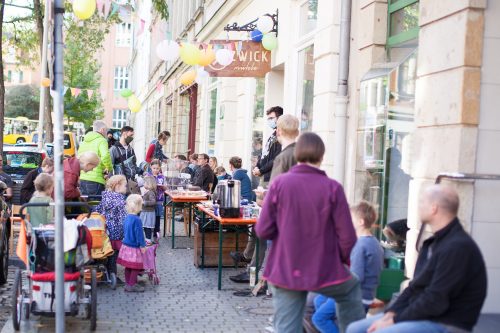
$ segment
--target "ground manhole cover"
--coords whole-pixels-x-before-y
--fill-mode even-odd
[[[251,314],[260,315],[271,315],[275,312],[274,311],[272,307],[251,307],[253,308],[249,308],[245,309],[245,311]]]

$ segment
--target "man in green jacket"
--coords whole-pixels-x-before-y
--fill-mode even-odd
[[[96,120],[93,124],[93,131],[86,134],[83,141],[80,145],[79,152],[78,150],[79,155],[89,151],[96,153],[99,157],[101,163],[95,168],[88,172],[81,171],[80,178],[80,190],[83,195],[101,195],[105,188],[105,174],[113,170],[110,154],[108,148],[108,143],[106,138],[107,130],[106,124],[101,120]]]

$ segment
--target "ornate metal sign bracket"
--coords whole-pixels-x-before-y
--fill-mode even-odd
[[[258,20],[258,18],[244,25],[240,26],[239,26],[237,22],[232,23],[234,24],[229,24],[225,27],[224,28],[225,31],[245,31],[249,32],[254,30],[257,28],[256,24]],[[270,16],[274,23],[273,28],[270,32],[275,32],[277,37],[278,33],[278,9],[276,9],[276,13],[274,14],[264,14],[263,16]]]

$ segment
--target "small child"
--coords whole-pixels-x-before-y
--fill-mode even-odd
[[[351,264],[350,270],[359,280],[362,292],[362,301],[366,311],[368,311],[370,305],[374,301],[376,289],[378,285],[381,272],[383,268],[384,253],[379,241],[373,236],[371,230],[378,217],[374,206],[366,201],[362,201],[351,208],[351,213],[354,226],[358,239],[354,247],[351,252],[350,258]],[[313,302],[316,310],[312,318],[313,323],[320,332],[331,332],[335,333],[339,331],[337,326],[334,321],[336,317],[336,307],[335,300],[318,294]]]
[[[138,215],[141,211],[143,203],[141,196],[136,194],[131,194],[126,201],[126,210],[128,214],[125,219],[124,224],[124,237],[122,247],[119,254],[118,261],[119,264],[125,267],[125,279],[126,283],[125,288],[125,292],[144,292],[145,288],[137,284],[137,278],[143,267],[143,253],[145,253],[145,242],[142,223]]]
[[[106,185],[106,189],[102,194],[102,200],[95,210],[100,214],[104,216],[106,220],[107,233],[110,239],[114,252],[112,256],[108,257],[107,264],[108,273],[117,273],[116,262],[124,235],[123,226],[123,222],[127,214],[125,210],[125,196],[127,189],[127,181],[124,175],[116,175],[108,178]]]
[[[148,176],[144,178],[144,188],[146,191],[142,197],[143,201],[142,211],[140,215],[146,239],[146,244],[149,245],[152,243],[152,237],[153,231],[155,227],[156,213],[155,211],[156,207],[156,190],[157,186],[156,181],[154,177]]]
[[[215,169],[215,173],[218,180],[224,180],[231,179],[231,176],[227,174],[227,173],[224,167],[220,166],[219,166]]]
[[[33,195],[29,202],[30,203],[49,203],[54,202],[51,196],[53,192],[54,188],[54,180],[52,176],[46,173],[40,173],[36,178],[34,182],[35,190],[36,190]],[[42,225],[50,224],[54,223],[54,206],[48,206],[46,207],[28,207],[27,211],[30,217],[30,220],[32,227],[38,227]]]
[[[151,176],[155,178],[157,187],[156,192],[156,212],[154,230],[153,239],[153,243],[157,243],[159,238],[160,230],[160,226],[161,220],[164,216],[164,208],[163,204],[164,198],[164,192],[166,189],[166,179],[161,172],[161,162],[157,159],[151,160],[151,174],[147,174],[147,176]]]

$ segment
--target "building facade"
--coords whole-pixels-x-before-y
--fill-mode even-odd
[[[500,164],[494,145],[500,137],[500,115],[495,105],[499,102],[500,76],[495,62],[500,52],[500,2],[481,0],[352,0],[350,38],[347,118],[341,111],[337,97],[341,23],[341,0],[279,0],[271,2],[244,0],[172,1],[168,2],[172,19],[165,23],[153,15],[134,45],[132,68],[132,84],[143,104],[142,110],[131,118],[140,136],[135,142],[136,152],[144,151],[151,138],[161,130],[171,130],[172,137],[166,150],[170,155],[191,152],[205,152],[218,158],[220,164],[227,166],[230,156],[241,156],[248,171],[252,168],[271,129],[266,126],[265,110],[274,105],[282,105],[286,112],[300,117],[302,131],[314,131],[323,137],[327,148],[323,169],[342,182],[351,203],[364,199],[378,205],[381,225],[406,218],[409,229],[406,253],[406,275],[411,277],[417,253],[415,249],[420,226],[417,209],[419,193],[441,173],[500,174]],[[171,36],[180,41],[203,43],[218,39],[248,40],[247,32],[224,32],[225,25],[236,22],[241,26],[267,13],[273,14],[279,12],[278,47],[272,51],[271,70],[264,78],[208,78],[187,87],[180,84],[179,77],[191,68],[179,60],[164,62],[157,57],[155,48],[159,41]],[[500,230],[500,213],[491,200],[500,193],[500,181],[461,182],[446,181],[459,189],[462,204],[460,214],[461,221],[481,247],[487,264],[489,281],[488,296],[483,312],[500,312],[500,264],[495,254],[500,248],[494,237]],[[147,0],[139,2],[139,7],[151,14],[151,3]],[[345,147],[345,158],[339,161],[334,147]]]

